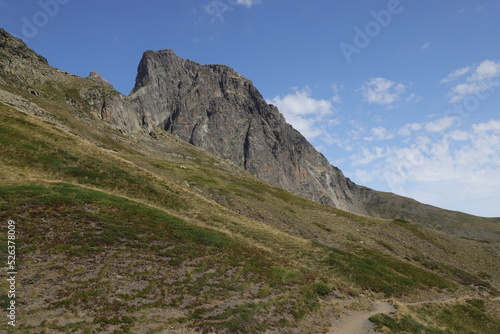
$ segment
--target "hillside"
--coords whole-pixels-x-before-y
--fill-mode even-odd
[[[500,314],[497,300],[500,277],[498,227],[493,220],[475,220],[472,228],[462,214],[453,213],[464,232],[477,239],[476,229],[489,232],[481,241],[442,232],[403,220],[386,220],[357,215],[301,197],[265,182],[229,159],[208,153],[148,121],[154,116],[145,112],[142,122],[134,116],[133,101],[93,78],[81,78],[50,67],[47,61],[30,50],[20,41],[0,30],[0,200],[2,225],[10,219],[17,223],[18,260],[17,301],[19,305],[18,329],[20,333],[208,333],[326,333],[334,320],[347,310],[368,307],[372,301],[386,299],[401,303],[469,296],[463,300],[441,305],[446,319],[438,312],[430,312],[433,303],[400,307],[392,323],[383,317],[375,321],[396,333],[411,319],[417,329],[426,327],[456,333],[488,333],[500,331]],[[9,298],[4,292],[0,297],[1,308],[6,308]],[[119,122],[130,127],[135,118],[138,126],[127,130],[116,126]],[[0,247],[7,249],[7,235],[2,233]],[[1,279],[0,290],[8,291],[7,280]],[[440,220],[435,225],[456,231]],[[2,330],[9,330],[7,323],[0,323]]]

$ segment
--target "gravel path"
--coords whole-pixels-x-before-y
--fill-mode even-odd
[[[390,314],[396,311],[395,307],[389,302],[378,302],[374,304],[374,311],[366,311],[352,312],[346,317],[340,320],[339,324],[335,326],[330,330],[329,334],[376,334],[373,324],[368,320],[371,316],[379,313]]]

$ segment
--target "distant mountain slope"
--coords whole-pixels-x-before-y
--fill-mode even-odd
[[[129,135],[146,130],[151,136],[156,137],[155,128],[161,128],[202,149],[230,161],[274,185],[309,199],[357,214],[390,219],[399,218],[468,238],[492,241],[500,241],[500,219],[487,219],[441,209],[420,203],[411,199],[357,185],[347,178],[307,141],[301,134],[288,124],[275,106],[267,104],[252,82],[225,65],[203,65],[177,57],[172,50],[146,51],[139,65],[135,86],[130,96],[126,97],[118,93],[109,85],[100,85],[104,80],[94,73],[84,86],[80,84],[76,96],[74,91],[66,91],[66,102],[78,109],[85,109],[114,127]],[[60,84],[69,83],[74,77],[50,67],[45,59],[31,50],[21,41],[0,30],[0,73],[4,73],[9,86],[27,90],[35,95],[45,88],[67,90]]]

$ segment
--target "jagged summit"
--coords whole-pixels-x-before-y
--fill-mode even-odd
[[[93,80],[102,85],[114,89],[113,85],[110,83],[105,79],[97,72],[92,70],[87,78]]]
[[[162,67],[157,67],[158,64],[168,65],[169,67],[173,67],[178,69],[182,67],[193,68],[201,66],[197,63],[188,59],[184,59],[176,55],[176,53],[171,49],[164,49],[162,50],[148,50],[144,52],[138,67],[138,74],[137,74],[135,86],[132,91],[133,93],[145,86],[155,78],[162,76],[159,74],[155,74],[157,71],[164,72]],[[219,73],[228,72],[237,77],[250,81],[242,76],[229,66],[221,64],[210,64],[208,65],[201,65],[212,69],[215,72]]]

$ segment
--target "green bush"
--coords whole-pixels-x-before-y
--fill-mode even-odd
[[[312,284],[312,287],[315,292],[318,296],[325,296],[331,293],[332,289],[327,285],[323,283],[319,282],[320,283],[316,283]]]
[[[286,285],[292,283],[298,282],[300,279],[300,275],[297,273],[291,270],[282,267],[276,266],[271,267],[271,272],[272,286],[281,285]]]
[[[385,327],[389,328],[393,333],[423,334],[449,334],[438,329],[425,326],[419,323],[412,318],[408,316],[404,316],[401,320],[396,320],[384,314],[376,314],[368,319],[375,324],[377,330],[381,330]]]

